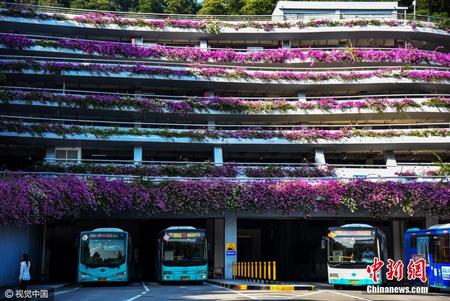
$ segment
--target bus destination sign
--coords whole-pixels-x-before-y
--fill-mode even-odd
[[[198,238],[203,236],[203,233],[201,232],[168,232],[167,234],[170,240],[171,239],[181,239],[194,238]]]

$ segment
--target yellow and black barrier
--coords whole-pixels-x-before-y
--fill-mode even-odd
[[[276,261],[254,261],[250,262],[235,262],[233,265],[233,279],[240,280],[265,283],[276,283],[277,279],[277,265]]]

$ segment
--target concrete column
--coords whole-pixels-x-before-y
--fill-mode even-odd
[[[53,147],[47,147],[46,150],[46,154],[44,160],[49,163],[54,163],[56,162],[55,147],[51,146]]]
[[[214,164],[219,166],[223,164],[223,154],[222,147],[220,146],[215,146],[214,149]]]
[[[134,146],[133,158],[134,164],[141,164],[143,159],[143,150],[142,146]]]
[[[214,97],[214,91],[210,90],[206,90],[204,93],[204,97],[206,98],[210,98]]]
[[[232,213],[225,213],[224,226],[225,233],[224,238],[224,246],[225,244],[224,252],[225,258],[224,263],[225,261],[224,268],[224,279],[232,279],[232,267],[233,263],[237,261],[237,219],[236,214]],[[236,246],[236,250],[233,251],[229,250],[227,252],[227,245],[230,246],[230,244]]]
[[[204,50],[207,50],[208,49],[208,45],[207,40],[200,40],[199,43],[200,41],[200,45],[199,47]]]
[[[224,233],[224,220],[220,218],[214,220],[214,269],[213,273],[219,273],[223,275],[224,271],[224,257],[225,255],[223,250],[225,249],[224,240],[225,242]]]
[[[392,235],[393,241],[394,257],[395,261],[403,259],[404,249],[404,242],[403,238],[404,230],[404,222],[401,220],[394,220],[392,224],[393,228],[393,237]]]
[[[291,41],[289,40],[283,40],[282,43],[282,48],[285,49],[290,49],[291,47]]]
[[[140,37],[134,37],[132,40],[132,44],[137,45],[143,45],[143,38],[142,36]]]
[[[428,228],[439,223],[439,218],[436,216],[432,216],[428,214],[425,216],[426,228]]]
[[[386,151],[384,154],[384,155],[386,162],[386,166],[389,167],[396,167],[397,165],[397,163],[395,155],[393,151]]]
[[[320,164],[326,164],[325,156],[324,151],[323,149],[315,149],[315,163]]]
[[[306,101],[306,97],[305,92],[298,92],[297,95],[299,101]]]

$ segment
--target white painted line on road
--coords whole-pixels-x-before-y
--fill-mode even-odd
[[[339,292],[334,291],[330,291],[326,290],[329,292],[340,295],[347,297],[349,297],[360,300],[366,301],[370,301],[372,300],[368,299],[352,295]]]
[[[143,296],[146,292],[142,292],[144,293],[141,293],[135,296],[125,300],[123,301],[132,301],[137,299]]]
[[[247,298],[251,300],[257,300],[259,299],[252,296],[250,296],[241,292],[233,290],[228,288],[215,285],[213,284],[207,283],[205,284],[211,286],[225,290],[230,291],[237,294]]]
[[[325,291],[316,291],[314,292],[310,292],[303,294],[295,295],[289,299],[299,298],[302,298],[303,297],[312,295],[322,293]]]
[[[145,291],[135,296],[125,300],[123,301],[132,301],[137,299],[141,297],[146,294],[149,290],[148,286],[142,281],[141,283],[143,287],[145,290]]]
[[[54,295],[55,296],[67,293],[80,289],[80,287],[75,287],[75,288],[68,290],[55,292]]]

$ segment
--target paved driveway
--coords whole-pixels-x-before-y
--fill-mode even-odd
[[[450,295],[439,293],[432,293],[425,295],[373,295],[361,290],[335,290],[331,287],[320,283],[317,290],[313,291],[289,291],[285,292],[269,291],[236,291],[221,287],[209,284],[199,285],[184,285],[180,284],[172,285],[162,285],[158,283],[148,282],[142,282],[140,283],[132,283],[126,286],[91,286],[83,287],[77,286],[67,287],[56,292],[55,297],[56,301],[154,301],[158,301],[169,300],[173,301],[190,300],[322,300],[327,301],[368,300],[379,301],[383,300],[390,301],[400,300],[411,301],[423,301],[427,300],[438,301],[446,301],[450,300]]]

